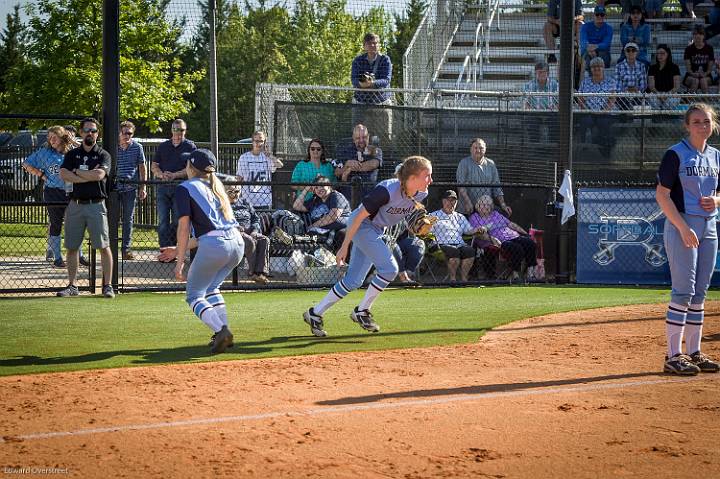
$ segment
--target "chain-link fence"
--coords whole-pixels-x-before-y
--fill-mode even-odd
[[[443,192],[449,189],[459,192],[463,185],[437,182],[431,186],[426,209],[441,218],[430,237],[418,238],[408,234],[405,223],[389,229],[385,238],[402,268],[398,283],[435,285],[468,282],[547,281],[553,278],[555,250],[555,217],[546,217],[546,202],[553,197],[551,189],[542,186],[505,184],[501,186],[512,216],[492,203],[487,209],[478,202],[476,210],[464,209],[462,213],[443,212]],[[338,183],[238,182],[228,177],[227,186],[233,199],[240,198],[232,205],[246,244],[246,258],[228,278],[225,287],[238,289],[324,287],[335,283],[345,270],[335,265],[334,255],[344,238],[350,211],[360,200],[363,191],[373,186],[362,182]],[[65,209],[66,203],[4,202],[0,204],[0,287],[2,293],[53,292],[66,286],[67,274],[63,248],[59,259],[48,239],[47,214],[53,208]],[[184,285],[174,280],[174,263],[160,262],[163,225],[174,235],[172,217],[158,207],[159,190],[176,187],[176,183],[145,182],[147,198],[137,201],[133,222],[123,226],[123,218],[131,218],[114,192],[109,203],[109,226],[117,231],[119,254],[116,263],[119,291],[155,290],[182,290]],[[85,237],[77,283],[82,290],[94,290],[101,284],[102,270]],[[347,199],[340,191],[348,190]],[[193,261],[191,253],[185,261]]]

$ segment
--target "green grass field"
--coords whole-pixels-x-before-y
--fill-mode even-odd
[[[668,298],[668,289],[631,288],[542,287],[498,287],[443,289],[387,290],[372,309],[383,331],[377,334],[365,333],[347,317],[364,292],[354,292],[326,315],[325,322],[329,337],[322,339],[312,337],[301,317],[302,312],[325,294],[321,291],[281,291],[225,294],[236,345],[226,354],[211,356],[206,345],[211,333],[191,312],[181,294],[126,294],[111,300],[95,297],[6,299],[0,300],[0,375],[8,375],[185,362],[198,362],[338,352],[406,348],[475,342],[488,329],[520,319],[549,313],[617,305],[665,302]],[[720,292],[712,291],[709,298],[720,299]]]

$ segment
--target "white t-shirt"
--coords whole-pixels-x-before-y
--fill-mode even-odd
[[[240,156],[237,165],[236,175],[242,177],[243,181],[251,182],[255,181],[260,182],[266,182],[271,181],[272,173],[274,169],[272,159],[262,152],[257,156],[250,152],[246,152]],[[272,190],[270,186],[260,185],[242,185],[242,196],[246,198],[254,207],[270,207],[272,203]]]
[[[456,211],[449,215],[442,210],[438,210],[429,214],[437,217],[438,221],[434,224],[431,231],[435,236],[439,244],[456,245],[463,245],[465,242],[462,237],[463,234],[467,234],[474,229],[465,216]]]

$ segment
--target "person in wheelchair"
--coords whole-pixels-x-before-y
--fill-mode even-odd
[[[469,217],[469,223],[476,228],[485,227],[490,236],[500,242],[499,250],[491,241],[477,238],[472,242],[476,247],[485,249],[489,254],[485,256],[491,259],[485,266],[489,276],[494,277],[496,257],[493,253],[498,251],[508,262],[512,271],[511,280],[525,279],[527,268],[537,265],[536,254],[536,245],[523,228],[514,223],[493,208],[493,199],[487,195],[483,195],[478,200],[475,206],[475,212]]]

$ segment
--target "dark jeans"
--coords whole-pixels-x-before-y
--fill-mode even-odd
[[[49,236],[60,236],[62,229],[66,207],[69,200],[64,189],[60,188],[45,188],[43,191],[43,198],[45,202],[61,202],[66,204],[63,206],[48,206],[47,210],[50,224],[49,229]]]
[[[158,229],[159,245],[161,249],[169,246],[175,246],[176,242],[178,219],[178,214],[174,200],[175,195],[176,185],[162,185],[157,188],[157,199]]]
[[[120,212],[122,220],[122,236],[121,247],[123,252],[129,251],[131,246],[133,229],[134,213],[136,203],[137,193],[136,188],[131,190],[123,191],[118,191],[118,200],[120,204]]]
[[[406,271],[410,273],[415,273],[423,257],[425,250],[425,243],[417,237],[407,236],[398,240],[393,250],[393,253],[399,267],[400,272]]]
[[[501,251],[507,259],[510,266],[513,271],[520,271],[522,261],[525,260],[527,266],[529,267],[537,265],[536,254],[536,244],[532,239],[526,236],[520,236],[514,239],[502,242],[501,247]]]

